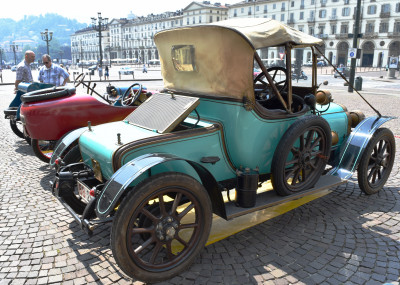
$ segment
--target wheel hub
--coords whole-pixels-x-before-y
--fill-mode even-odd
[[[311,160],[311,153],[309,151],[304,151],[306,152],[302,152],[300,155],[299,163],[301,167],[304,167],[310,164]]]
[[[179,224],[173,217],[169,216],[164,218],[157,224],[156,229],[156,234],[157,238],[161,241],[167,241],[172,240],[175,236],[176,235]]]

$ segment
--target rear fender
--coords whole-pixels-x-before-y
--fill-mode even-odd
[[[64,154],[67,149],[78,140],[81,134],[88,129],[87,127],[84,127],[71,131],[65,135],[60,140],[57,144],[50,160],[49,164],[54,167],[55,161],[56,159]]]
[[[340,150],[340,155],[338,160],[333,169],[327,173],[339,177],[343,179],[347,179],[351,177],[357,168],[358,164],[369,141],[375,132],[381,125],[394,118],[395,117],[389,117],[383,116],[381,117],[375,116],[369,117],[360,122],[357,126],[352,132],[345,143],[341,146]]]
[[[213,212],[222,217],[226,217],[225,208],[222,195],[217,182],[210,172],[198,163],[188,160],[170,154],[154,153],[152,154],[147,154],[137,157],[121,167],[110,179],[104,186],[103,190],[99,198],[95,209],[96,215],[100,218],[104,218],[115,208],[121,197],[125,193],[129,187],[141,174],[157,165],[172,161],[180,161],[185,162],[191,166],[196,172],[200,178],[203,185],[209,194],[213,207]]]

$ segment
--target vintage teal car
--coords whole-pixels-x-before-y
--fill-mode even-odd
[[[78,129],[65,136],[54,152],[50,163],[58,169],[52,186],[53,193],[84,229],[91,235],[96,225],[112,221],[111,246],[115,260],[127,275],[150,283],[171,278],[188,268],[206,244],[212,223],[212,214],[230,219],[343,183],[357,170],[360,188],[367,194],[377,193],[387,181],[394,162],[395,144],[392,132],[379,126],[392,118],[379,115],[366,118],[359,112],[350,112],[343,106],[333,102],[329,91],[319,90],[314,63],[311,86],[292,86],[291,73],[291,58],[296,48],[310,48],[316,64],[317,47],[322,41],[273,20],[256,18],[228,20],[216,23],[162,31],[156,34],[154,39],[159,51],[165,88],[162,92],[153,95],[122,121]],[[266,68],[256,50],[278,46],[286,51],[286,68],[278,67]],[[263,191],[262,183],[271,181],[274,190]],[[262,71],[257,77],[252,77],[255,61]]]

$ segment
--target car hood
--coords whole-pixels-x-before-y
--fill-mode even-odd
[[[108,178],[112,176],[113,172],[111,165],[114,152],[124,145],[124,144],[149,138],[162,135],[159,133],[136,126],[132,125],[127,121],[120,121],[118,122],[108,123],[92,127],[81,135],[79,139],[79,145],[83,160],[86,164],[95,168],[96,162],[101,168],[104,176]]]

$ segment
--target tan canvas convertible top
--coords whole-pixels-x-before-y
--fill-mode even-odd
[[[253,65],[255,49],[278,46],[289,43],[295,46],[312,46],[322,43],[322,40],[303,33],[272,19],[262,18],[238,18],[205,25],[193,26],[162,31],[156,34],[154,38],[160,57],[165,89],[194,93],[201,93],[213,96],[226,97],[242,101],[244,96],[254,103],[253,72]],[[184,47],[186,51],[191,50],[191,56],[192,69],[177,65],[177,61],[187,61],[188,51],[184,56],[176,52],[177,48]]]

